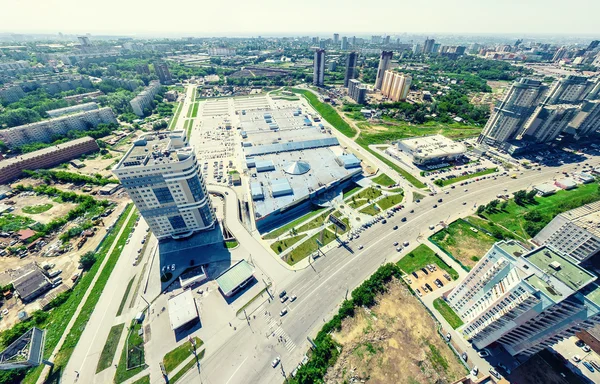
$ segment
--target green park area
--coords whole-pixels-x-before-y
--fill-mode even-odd
[[[370,187],[362,190],[358,193],[353,194],[350,198],[346,199],[346,202],[353,208],[357,208],[377,198],[383,194],[379,188]]]
[[[121,356],[115,373],[114,382],[119,384],[131,378],[146,369],[145,359],[144,344],[143,336],[139,334],[143,324],[138,323],[137,321],[133,320],[130,326],[127,337],[126,343],[123,348]]]
[[[318,215],[328,208],[317,208],[306,214],[268,233],[263,236],[263,239],[268,240],[275,239],[291,230],[298,225]]]
[[[454,310],[441,298],[436,298],[433,303],[435,309],[440,313],[453,329],[456,329],[464,324],[460,317],[456,314]]]
[[[97,367],[96,374],[107,368],[111,366],[115,355],[120,337],[125,324],[123,323],[112,326],[100,356]]]
[[[306,234],[301,234],[301,235],[289,237],[281,240],[279,240],[271,244],[271,249],[277,254],[279,254],[295,244],[307,236]]]
[[[313,229],[317,228],[323,225],[331,213],[332,212],[331,208],[308,222],[304,224],[298,228],[293,232],[304,232]]]
[[[286,262],[290,265],[293,265],[302,260],[313,253],[318,250],[317,240],[321,239],[323,245],[326,245],[335,240],[335,233],[327,229],[320,230],[321,231],[302,243],[297,247],[283,257]]]
[[[378,207],[376,203],[372,203],[370,204],[369,204],[365,207],[361,209],[360,210],[359,212],[372,216],[374,216],[380,213],[381,211],[379,207]]]
[[[22,208],[22,211],[27,214],[38,214],[47,211],[53,207],[53,204],[49,203],[45,204],[41,204],[32,206],[26,206]]]
[[[173,130],[176,126],[182,110],[183,108],[183,102],[179,102],[181,103],[178,103],[176,110],[173,116],[170,121],[169,126],[169,130]]]
[[[458,272],[448,265],[432,250],[426,244],[421,244],[401,259],[397,263],[398,266],[404,273],[409,274],[422,268],[430,264],[434,264],[449,274],[454,281],[459,277]]]
[[[401,203],[403,199],[403,194],[392,194],[394,195],[389,195],[377,201],[377,205],[383,210],[386,210],[396,205]]]

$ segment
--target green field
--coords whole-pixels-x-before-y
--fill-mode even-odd
[[[377,204],[369,204],[369,205],[359,211],[360,212],[369,215],[374,216],[380,213],[382,211],[375,205]]]
[[[0,216],[0,230],[4,232],[9,232],[16,231],[27,228],[27,227],[32,224],[36,222],[28,217],[23,216],[19,216],[11,214],[4,214]]]
[[[383,210],[386,210],[402,202],[403,198],[403,194],[393,194],[395,195],[390,195],[383,198],[377,201],[378,206]]]
[[[111,366],[115,355],[120,337],[125,324],[122,323],[117,325],[112,326],[100,356],[97,367],[96,374],[107,368]]]
[[[169,378],[169,383],[172,384],[176,383],[178,380],[197,364],[196,360],[192,359],[182,367],[182,369],[176,373],[176,374]],[[202,359],[204,357],[205,351],[203,348],[198,354],[198,360]]]
[[[355,193],[361,189],[363,187],[357,186],[356,186],[352,188],[344,191],[343,194],[343,199],[345,199],[349,196]]]
[[[485,170],[471,174],[464,175],[449,179],[443,180],[439,179],[433,182],[435,183],[435,184],[443,187],[449,185],[466,180],[486,175],[497,172],[497,168],[490,168]]]
[[[482,229],[488,232],[495,238],[499,240],[509,239],[513,239],[520,240],[525,242],[528,240],[519,236],[513,232],[505,229],[499,225],[497,225],[492,221],[486,219],[479,216],[467,216],[464,220],[471,224],[478,229]]]
[[[390,143],[391,141],[413,137],[440,134],[453,139],[467,138],[477,136],[481,132],[481,128],[456,123],[450,124],[445,124],[434,122],[430,122],[420,125],[415,125],[403,122],[399,122],[395,121],[386,121],[376,126],[367,122],[361,122],[357,124],[361,132],[361,138],[366,145]]]
[[[434,234],[429,238],[437,245],[456,259],[460,263],[469,269],[473,267],[487,252],[497,240],[493,237],[481,231],[475,232],[471,230],[471,225],[464,220],[460,219],[451,224],[446,228]]]
[[[422,268],[429,264],[436,264],[441,269],[447,272],[453,280],[457,280],[459,276],[458,272],[448,265],[432,250],[425,244],[420,245],[397,262],[398,267],[407,274],[409,274]]]
[[[44,349],[44,358],[48,358],[58,343],[65,331],[68,322],[73,316],[82,299],[84,294],[88,289],[102,262],[103,258],[107,256],[108,250],[116,238],[119,230],[124,224],[127,216],[134,206],[130,204],[124,211],[115,225],[113,230],[103,240],[97,253],[97,260],[90,270],[81,277],[71,292],[67,301],[52,310],[45,322],[36,324],[37,327],[46,330],[46,343]],[[43,367],[39,366],[29,371],[22,383],[32,384],[36,382],[42,371]],[[60,374],[60,370],[56,371]]]
[[[435,309],[440,313],[453,329],[456,329],[464,324],[460,318],[448,304],[441,298],[436,298],[433,303]]]
[[[330,231],[326,229],[324,229],[313,236],[309,239],[305,241],[296,248],[286,255],[285,254],[284,259],[289,265],[293,265],[310,255],[318,249],[317,245],[316,240],[320,238],[320,234],[323,233],[323,245],[326,245],[335,240],[335,234]]]
[[[132,383],[133,384],[150,384],[150,375],[146,375]]]
[[[163,357],[163,363],[167,374],[171,373],[172,371],[192,354],[192,346],[186,338],[185,342],[169,352]],[[194,337],[195,345],[196,349],[203,345],[203,341],[197,337]]]
[[[382,193],[380,189],[372,187],[371,187],[364,189],[351,197],[351,200],[356,200],[363,199],[372,200],[382,195]]]
[[[277,254],[279,254],[298,242],[307,236],[306,234],[302,234],[300,235],[283,239],[275,242],[270,246],[273,251]]]
[[[129,282],[127,286],[126,290],[123,296],[119,307],[117,312],[116,316],[120,316],[121,315],[125,305],[126,301],[135,279],[135,275]]]
[[[199,102],[195,102],[193,105],[193,107],[191,115],[192,118],[196,118],[198,114],[199,106]]]
[[[557,215],[568,210],[572,209],[600,200],[599,183],[590,183],[569,191],[561,190],[555,194],[547,197],[535,197],[535,204],[517,205],[512,198],[504,211],[498,210],[492,213],[485,213],[482,215],[497,224],[506,228],[521,237],[527,239],[534,236],[548,223]]]
[[[236,248],[239,244],[237,240],[230,240],[225,242],[225,246],[227,249]]]
[[[328,208],[320,208],[312,211],[292,221],[281,227],[270,232],[263,236],[263,239],[269,240],[274,239],[286,233],[299,224],[319,214]]]
[[[372,182],[387,187],[389,187],[395,184],[395,181],[389,177],[389,176],[384,173],[383,173],[379,175],[373,178],[372,177]]]
[[[178,103],[178,105],[174,114],[171,120],[168,128],[170,129],[168,130],[173,130],[175,127],[179,118],[181,111],[183,107],[183,103]]]
[[[355,136],[356,130],[345,121],[332,106],[321,102],[315,94],[308,90],[291,88],[291,92],[302,94],[322,117],[336,129],[346,136],[351,138]]]
[[[48,203],[47,204],[43,204],[31,206],[26,206],[22,208],[22,212],[29,214],[38,214],[46,211],[52,208],[54,204]]]

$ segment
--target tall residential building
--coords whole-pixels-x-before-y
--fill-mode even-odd
[[[568,104],[548,105],[543,104],[536,108],[534,112],[521,129],[516,138],[521,139],[525,138],[540,143],[546,143],[554,140],[565,130],[571,121],[580,110],[577,106]]]
[[[594,49],[600,45],[600,40],[593,40],[589,45],[587,48],[588,51]]]
[[[345,35],[343,38],[342,36],[341,49],[342,50],[347,50],[348,48],[348,39]]]
[[[325,58],[325,49],[316,49],[314,55],[314,59],[313,80],[313,84],[317,86],[324,86]]]
[[[469,273],[459,285],[452,290],[447,299],[450,305],[465,323],[458,331],[478,348],[483,348],[494,342],[501,344],[512,355],[530,356],[580,331],[600,323],[600,287],[594,282],[598,277],[573,262],[570,258],[549,247],[545,246],[529,251],[513,240],[496,243]]]
[[[154,66],[155,72],[159,79],[161,84],[171,84],[172,82],[172,78],[167,65],[165,62],[154,62]]]
[[[390,63],[393,56],[393,51],[382,51],[381,54],[378,68],[376,78],[374,89],[379,90],[381,89],[385,72],[389,69]]]
[[[358,56],[356,51],[353,51],[348,54],[346,62],[346,68],[344,80],[344,87],[348,87],[349,80],[354,79],[355,77],[355,69],[357,58]]]
[[[384,76],[381,91],[384,96],[388,97],[389,100],[394,102],[399,101],[404,101],[408,94],[412,80],[411,76],[390,70],[386,70]]]
[[[141,75],[145,75],[144,74],[148,75],[150,74],[150,70],[148,64],[143,64],[137,64],[136,67],[136,72]]]
[[[553,62],[559,61],[563,59],[567,54],[568,53],[568,49],[567,48],[563,46],[564,47],[560,47],[555,53],[552,59]]]
[[[533,240],[537,245],[549,245],[564,254],[569,256],[580,263],[585,261],[597,254],[600,250],[600,202],[596,202],[559,214],[536,235]]]
[[[0,130],[0,140],[10,147],[14,147],[37,142],[50,143],[55,136],[63,136],[72,130],[80,130],[82,131],[91,129],[102,123],[106,124],[111,123],[118,123],[110,106],[98,109],[72,114],[6,129]]]
[[[547,88],[543,85],[541,81],[523,78],[518,81],[515,81],[507,92],[504,98],[494,109],[494,111],[487,122],[478,140],[479,143],[485,143],[491,145],[498,145],[514,138],[527,119],[528,119],[544,95]]]
[[[575,117],[571,120],[565,131],[568,134],[573,135],[575,139],[579,139],[600,129],[600,100],[589,100],[584,101]]]
[[[576,104],[582,102],[593,89],[596,84],[587,77],[583,76],[567,75],[569,76],[564,77],[553,83],[543,103],[546,104]]]
[[[433,53],[434,43],[435,45],[435,41],[436,40],[427,38],[425,41],[423,48],[423,53],[427,54],[432,53]]]
[[[184,130],[147,133],[139,137],[112,171],[119,179],[152,231],[159,240],[186,237],[196,232],[212,229],[215,223],[215,215],[194,150],[187,142]]]
[[[348,96],[352,99],[358,104],[364,104],[366,100],[366,96],[368,91],[366,86],[356,79],[350,79],[348,87]]]
[[[26,94],[20,86],[16,85],[9,85],[0,88],[0,100],[8,103],[12,103],[24,98]]]
[[[148,109],[152,109],[152,102],[157,93],[160,91],[161,86],[159,81],[151,81],[148,87],[147,87],[134,98],[130,102],[133,112],[140,117],[144,116]]]
[[[92,46],[92,45],[88,36],[78,36],[77,38],[79,42],[82,47],[88,47]]]
[[[340,34],[336,33],[334,34],[333,35],[333,42],[336,46],[339,42],[339,35]]]

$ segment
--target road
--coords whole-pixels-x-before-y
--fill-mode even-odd
[[[434,198],[427,197],[419,204],[407,202],[405,210],[398,213],[385,224],[378,224],[362,233],[360,239],[348,245],[350,249],[336,248],[328,252],[309,267],[301,271],[290,273],[281,280],[275,279],[275,294],[284,289],[291,295],[298,295],[297,302],[282,304],[277,300],[266,303],[254,313],[249,326],[242,320],[236,320],[237,330],[217,348],[211,348],[202,362],[201,374],[194,370],[184,377],[182,382],[189,383],[197,382],[200,374],[203,383],[228,384],[255,382],[266,383],[280,383],[283,378],[280,368],[274,369],[269,364],[277,355],[281,356],[284,369],[288,374],[295,367],[308,347],[307,336],[314,337],[324,322],[332,316],[346,295],[367,278],[383,263],[397,260],[418,245],[419,239],[428,237],[432,232],[428,226],[443,221],[449,222],[474,212],[474,207],[492,200],[505,188],[512,192],[543,182],[550,181],[556,176],[555,168],[545,168],[541,171],[527,171],[516,179],[502,176],[499,180],[488,179],[469,185],[466,193],[463,188],[451,190],[450,194],[444,196],[444,202],[433,208]],[[411,245],[401,253],[396,252],[392,244],[395,241],[409,241]],[[481,372],[487,372],[489,366],[485,361],[474,358]],[[279,320],[278,312],[285,307],[290,312],[281,319],[281,326],[272,323]],[[285,344],[277,341],[277,337],[265,337],[273,332],[286,338]],[[408,217],[407,222],[400,222],[403,215]],[[475,351],[469,350],[469,356],[475,356]],[[392,229],[393,225],[399,225],[397,232]],[[358,251],[358,244],[364,245],[363,249]],[[271,316],[264,316],[265,311],[270,312]],[[413,214],[407,213],[410,209],[415,209]]]

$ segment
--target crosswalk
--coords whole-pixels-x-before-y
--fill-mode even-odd
[[[280,343],[284,344],[285,348],[288,352],[292,352],[296,347],[296,345],[287,334],[281,326],[279,320],[275,319],[267,312],[262,312],[260,315],[266,322],[268,324],[268,328],[267,337],[274,339]]]

